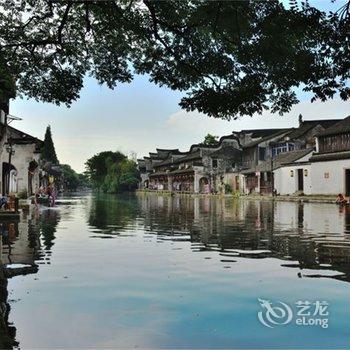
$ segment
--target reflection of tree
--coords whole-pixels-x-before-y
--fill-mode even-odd
[[[56,229],[57,225],[60,220],[60,217],[58,211],[54,210],[46,210],[41,213],[39,220],[39,226],[41,235],[45,250],[50,250],[54,244]]]
[[[120,196],[102,194],[104,195],[97,195],[92,197],[92,201],[89,213],[88,222],[90,226],[99,229],[108,231],[113,225],[121,229],[133,221],[137,212],[137,203],[133,194]]]

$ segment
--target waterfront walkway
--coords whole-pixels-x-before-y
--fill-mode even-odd
[[[137,193],[144,194],[156,194],[172,196],[182,196],[205,197],[215,197],[234,198],[246,200],[260,200],[294,202],[299,202],[322,203],[335,203],[336,199],[336,195],[329,196],[325,195],[280,195],[276,196],[260,195],[257,194],[253,195],[222,194],[203,194],[187,192],[174,192],[162,190],[137,190]]]

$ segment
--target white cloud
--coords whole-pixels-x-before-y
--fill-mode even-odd
[[[195,138],[202,137],[208,133],[220,136],[228,134],[234,130],[268,128],[298,127],[298,114],[302,114],[304,120],[327,119],[342,119],[350,114],[349,102],[344,102],[339,99],[335,99],[325,102],[319,102],[311,103],[308,101],[304,101],[294,106],[290,112],[282,116],[265,112],[261,115],[256,115],[252,117],[245,116],[230,122],[218,119],[210,118],[198,112],[192,112],[188,113],[182,110],[179,111],[169,117],[166,122],[169,129],[178,133],[180,138],[187,138],[192,137],[192,142],[195,142]]]

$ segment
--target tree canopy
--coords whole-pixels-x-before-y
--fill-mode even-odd
[[[67,164],[61,164],[60,166],[63,176],[65,188],[70,191],[75,191],[79,188],[85,188],[89,187],[89,182],[87,176],[84,174],[79,174]]]
[[[86,174],[88,175],[93,187],[98,190],[108,193],[115,193],[123,191],[131,190],[136,188],[139,180],[139,175],[135,161],[127,158],[124,154],[117,152],[106,151],[98,154],[87,160],[86,165]]]
[[[291,0],[288,8],[278,0],[264,1],[249,0],[245,1],[177,0],[157,1],[151,0],[66,0],[62,1],[44,0],[7,0],[0,3],[0,97],[5,94],[12,98],[14,92],[48,102],[70,104],[78,98],[85,75],[91,75],[100,83],[113,88],[119,83],[130,82],[135,74],[147,74],[152,82],[184,93],[179,105],[188,111],[197,110],[210,116],[229,119],[261,112],[269,107],[272,112],[283,113],[290,110],[292,105],[298,102],[295,89],[300,88],[310,93],[313,101],[318,99],[324,101],[338,94],[345,100],[350,97],[350,89],[347,85],[350,73],[350,2],[346,2],[336,13],[325,13],[310,5],[307,0]]]
[[[205,136],[203,143],[204,145],[209,146],[215,146],[219,144],[218,140],[218,136],[215,136],[209,133]]]
[[[43,146],[41,152],[41,158],[46,161],[56,165],[57,164],[59,163],[56,153],[54,144],[52,138],[51,128],[49,125],[46,130],[45,135]]]

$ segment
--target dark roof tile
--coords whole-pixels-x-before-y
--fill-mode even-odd
[[[311,162],[313,162],[330,161],[335,160],[350,159],[350,151],[344,151],[344,152],[324,153],[319,154],[317,153],[313,155],[310,159]]]
[[[319,135],[320,137],[325,136],[335,135],[339,134],[346,133],[350,132],[350,116],[347,117],[334,125],[330,127],[325,130]]]

